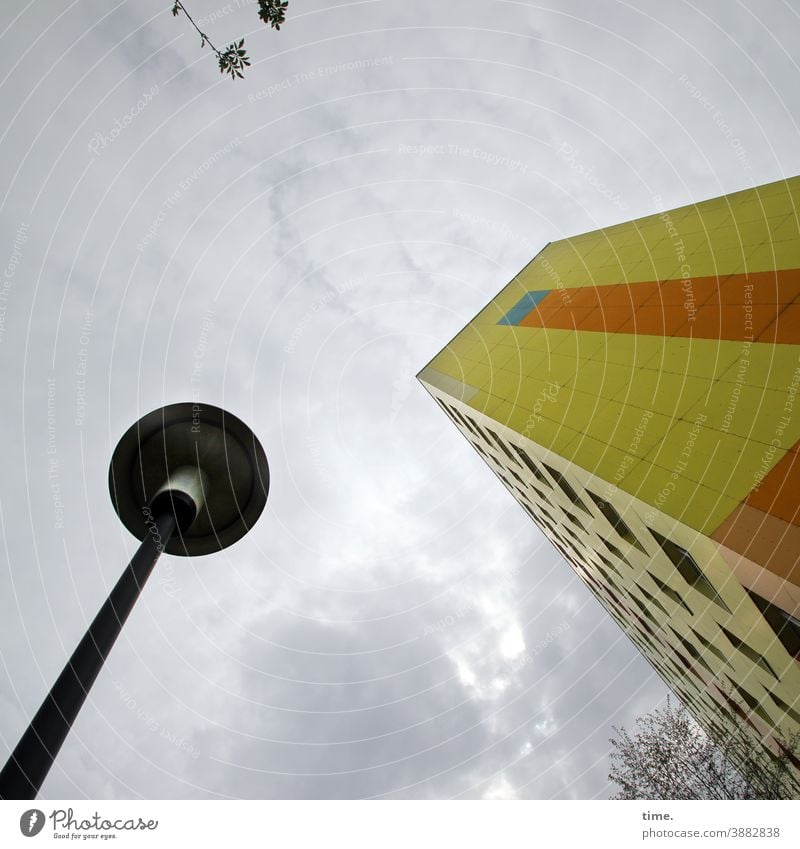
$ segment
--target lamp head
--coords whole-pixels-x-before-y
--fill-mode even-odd
[[[217,407],[185,401],[159,408],[144,416],[122,436],[113,454],[109,471],[109,486],[112,503],[122,522],[141,541],[147,534],[146,514],[148,509],[174,494],[173,502],[181,507],[181,516],[186,516],[187,499],[194,507],[195,517],[187,523],[185,517],[165,548],[168,553],[185,556],[209,554],[232,545],[248,532],[263,511],[269,490],[269,471],[265,452],[253,432],[238,418]]]

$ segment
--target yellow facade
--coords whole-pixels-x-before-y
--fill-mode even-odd
[[[418,375],[423,383],[667,681],[708,728],[721,735],[731,712],[741,710],[760,745],[776,753],[778,740],[800,732],[800,376],[800,178],[794,178],[549,244]]]

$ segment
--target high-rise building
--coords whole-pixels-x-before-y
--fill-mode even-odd
[[[670,687],[714,738],[726,737],[734,719],[751,733],[754,744],[777,756],[780,742],[800,732],[800,181],[798,176],[549,244],[420,372],[419,379]]]

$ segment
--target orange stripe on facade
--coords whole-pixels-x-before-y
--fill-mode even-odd
[[[541,302],[519,321],[519,326],[559,329],[729,340],[744,340],[773,343],[800,344],[800,268],[744,274],[573,288],[550,292]]]
[[[800,493],[800,441],[787,452],[762,480],[758,487],[753,489],[744,503],[791,524],[800,525],[800,501],[798,497]]]

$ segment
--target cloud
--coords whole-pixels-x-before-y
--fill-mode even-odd
[[[0,345],[7,457],[0,500],[6,544],[0,587],[2,738],[10,749],[136,545],[113,514],[107,495],[107,464],[115,443],[132,421],[160,404],[196,397],[228,408],[255,428],[268,452],[273,485],[266,513],[246,540],[212,558],[161,560],[44,787],[46,797],[239,797],[587,798],[607,796],[607,736],[660,699],[664,686],[412,377],[547,241],[654,210],[654,194],[669,206],[798,171],[797,88],[787,44],[798,23],[781,9],[759,10],[765,32],[744,5],[709,20],[694,9],[569,2],[549,12],[517,3],[303,5],[278,33],[265,31],[246,8],[213,24],[222,41],[245,35],[254,64],[244,81],[221,80],[212,57],[158,0],[131,8],[81,4],[49,17],[26,7],[3,38],[0,102],[8,117],[0,176],[3,232],[31,225],[6,306],[6,332]],[[751,153],[749,169],[681,78],[700,88]],[[54,385],[55,455],[48,455],[48,381]],[[55,456],[65,526],[58,529],[50,457]],[[626,213],[598,189],[598,181],[620,196]],[[566,141],[582,168],[557,153]]]

